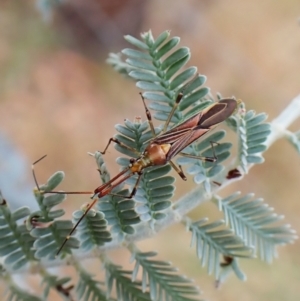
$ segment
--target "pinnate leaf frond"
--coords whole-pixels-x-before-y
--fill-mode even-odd
[[[213,273],[216,277],[219,277],[221,256],[248,258],[252,256],[252,249],[246,246],[241,238],[233,233],[234,232],[229,229],[224,228],[225,223],[221,220],[209,223],[207,217],[196,222],[190,222],[189,229],[192,233],[191,247],[195,245],[198,258],[201,259],[202,266],[207,266],[209,275]]]
[[[27,222],[28,226],[32,228],[31,235],[36,238],[34,245],[36,258],[47,258],[51,260],[55,259],[58,250],[73,227],[72,220],[56,220],[65,214],[64,209],[54,209],[52,208],[61,203],[65,200],[65,194],[55,194],[45,195],[45,192],[54,190],[61,182],[65,176],[62,172],[58,172],[51,176],[47,182],[35,190],[35,197],[39,206],[40,210],[32,213],[31,214]],[[63,250],[62,254],[72,252],[71,248],[79,248],[79,242],[73,235],[67,242]]]
[[[248,164],[259,164],[264,162],[262,154],[267,148],[265,144],[266,141],[271,132],[271,128],[269,123],[265,123],[267,116],[265,113],[255,114],[254,110],[250,110],[245,113],[241,113],[236,115],[229,118],[228,123],[237,131],[238,135],[239,148],[238,155],[238,162],[245,174],[248,172]],[[243,110],[243,107],[240,109]]]
[[[132,280],[135,281],[140,268],[142,271],[142,285],[144,292],[148,286],[149,289],[151,300],[174,300],[187,301],[198,300],[199,293],[199,289],[193,285],[192,281],[186,277],[178,274],[178,270],[168,262],[151,259],[158,254],[155,252],[136,252],[132,255],[135,262],[135,267],[132,276]]]
[[[238,236],[245,241],[246,245],[255,249],[255,253],[259,255],[261,259],[271,263],[276,253],[276,246],[293,243],[296,238],[295,231],[290,228],[290,225],[281,223],[283,217],[274,213],[274,209],[265,204],[262,198],[255,199],[254,194],[250,194],[240,197],[240,193],[235,193],[224,199],[219,199],[218,203],[221,210],[224,212],[226,221]]]
[[[0,232],[1,236],[0,243],[0,256],[6,256],[4,260],[4,265],[8,267],[13,270],[17,270],[25,265],[30,261],[34,260],[34,253],[32,247],[35,239],[30,234],[25,225],[18,222],[23,219],[29,215],[30,211],[28,207],[21,207],[12,213],[7,203],[0,193]]]
[[[207,137],[196,142],[184,149],[183,153],[186,153],[197,156],[201,156],[204,160],[184,157],[178,157],[177,162],[181,165],[190,165],[186,170],[186,172],[194,177],[194,183],[199,184],[203,183],[203,184],[207,192],[211,192],[211,183],[214,179],[224,168],[224,167],[221,163],[227,159],[230,155],[230,150],[233,144],[226,142],[220,142],[225,136],[225,131],[217,131]],[[214,158],[215,154],[218,160],[215,162],[211,162],[205,161],[205,158]],[[212,141],[213,147],[211,144]]]
[[[190,109],[195,106],[201,104],[201,98],[203,101],[209,92],[208,88],[203,86],[206,80],[206,76],[197,75],[197,67],[192,67],[184,68],[190,58],[190,50],[186,47],[177,47],[180,41],[180,37],[170,37],[170,32],[166,31],[161,34],[155,40],[150,30],[149,32],[143,33],[140,40],[128,35],[124,38],[137,49],[126,48],[121,53],[127,57],[123,63],[120,59],[120,56],[112,54],[108,62],[118,71],[125,72],[137,82],[137,87],[145,91],[143,95],[149,102],[149,108],[155,111],[154,117],[159,120],[166,121],[170,112],[174,105],[178,94],[181,90],[184,95],[174,115],[171,120],[171,123],[177,123],[182,120],[184,116],[183,111],[189,107]]]
[[[91,300],[108,301],[112,301],[115,300],[108,297],[104,288],[104,282],[102,282],[95,280],[93,275],[89,273],[85,270],[78,264],[76,266],[78,273],[79,278],[78,282],[76,286],[76,293],[78,300],[87,301]]]
[[[119,266],[112,263],[106,262],[104,266],[106,274],[106,281],[107,297],[109,299],[114,286],[117,294],[117,300],[143,301],[151,301],[150,294],[142,289],[142,283],[137,281],[133,282],[131,278],[132,271],[124,270]]]

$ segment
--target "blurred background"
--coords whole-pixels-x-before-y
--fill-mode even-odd
[[[92,190],[100,184],[93,158],[87,155],[88,151],[103,150],[109,138],[115,134],[114,124],[139,116],[145,117],[138,92],[133,83],[114,72],[105,62],[109,52],[117,52],[128,46],[122,36],[128,34],[139,37],[140,33],[151,29],[155,38],[166,29],[171,30],[171,35],[181,36],[181,45],[191,48],[192,57],[189,66],[197,65],[199,73],[207,76],[207,83],[214,96],[218,91],[224,96],[234,96],[243,100],[249,109],[268,113],[271,122],[300,91],[300,2],[296,0],[237,1],[173,0],[166,1],[152,0],[63,0],[44,0],[35,1],[0,0],[0,188],[5,198],[15,208],[22,205],[36,208],[31,190],[34,186],[30,164],[45,154],[49,156],[35,167],[38,178],[42,184],[54,171],[63,170],[67,177],[61,186],[62,190]],[[269,265],[258,260],[244,260],[241,265],[248,278],[247,282],[241,282],[233,276],[217,291],[214,287],[214,281],[201,266],[195,255],[195,250],[189,248],[189,236],[179,224],[161,233],[154,238],[137,244],[143,251],[158,250],[160,260],[170,260],[185,274],[194,279],[204,293],[203,298],[211,300],[274,300],[300,300],[300,270],[299,243],[279,249],[280,259]],[[253,168],[248,176],[222,193],[223,197],[238,189],[245,194],[251,192],[262,198],[279,213],[286,216],[286,222],[299,232],[300,228],[299,167],[299,156],[286,140],[279,140],[265,154],[266,163]],[[195,219],[209,215],[211,220],[220,216],[213,204],[207,204],[190,214]],[[82,204],[88,201],[88,197],[71,196],[65,203],[68,216]],[[107,163],[112,175],[118,171],[118,167],[114,161],[117,155],[112,147],[107,155]],[[193,180],[182,183],[177,179],[177,194],[181,195],[194,187]],[[114,251],[112,258],[130,269],[129,260],[122,252]],[[290,128],[296,131],[300,126],[300,121]],[[97,271],[91,262],[91,271]]]

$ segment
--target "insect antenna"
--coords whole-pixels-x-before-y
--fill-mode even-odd
[[[175,100],[175,102],[173,106],[165,123],[163,130],[163,132],[166,132],[169,124],[177,109],[180,102],[184,96],[185,94],[185,90],[193,84],[197,79],[199,75],[198,72],[191,80],[182,87]]]
[[[125,197],[121,195],[111,193],[112,190],[120,184],[125,181],[133,175],[129,174],[124,177],[119,178],[130,169],[126,168],[109,181],[107,183],[103,184],[96,189],[95,190],[94,194],[92,197],[93,201],[87,206],[83,214],[82,215],[73,227],[69,234],[66,237],[63,243],[60,247],[56,254],[57,257],[61,251],[76,229],[81,222],[98,200],[98,198],[100,198],[106,195],[118,196],[122,196],[124,198],[132,198],[136,192],[136,189],[140,180],[141,176],[141,174],[140,174],[135,186],[132,191],[130,195],[131,196]],[[115,183],[113,183],[116,179],[121,178]]]
[[[153,137],[155,137],[156,136],[154,127],[151,114],[145,102],[145,98],[143,97],[142,93],[139,93],[142,99],[142,100],[146,114],[146,116],[148,120],[150,127]]]
[[[173,117],[176,110],[180,102],[183,97],[183,93],[181,92],[180,92],[177,97],[174,104],[172,109],[165,123],[163,130],[163,132],[166,132],[168,126],[170,122],[172,117]]]
[[[39,186],[35,172],[35,168],[34,170],[35,165],[45,158],[47,155],[47,154],[43,156],[34,162],[32,164],[32,172],[34,180],[34,181],[39,192],[41,191]]]
[[[74,192],[56,191],[47,191],[41,190],[39,185],[37,179],[35,171],[35,165],[45,158],[48,155],[44,155],[33,163],[32,164],[32,172],[34,180],[37,190],[41,193],[46,194],[44,193],[53,194],[85,194],[90,194],[90,195],[94,193],[93,191],[80,191]]]

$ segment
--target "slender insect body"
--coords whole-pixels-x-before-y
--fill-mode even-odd
[[[118,185],[123,182],[128,178],[135,174],[142,174],[143,170],[148,167],[153,166],[165,165],[168,161],[166,156],[171,146],[170,144],[165,144],[161,145],[154,143],[150,143],[146,148],[144,152],[137,158],[131,158],[129,166],[116,176],[107,183],[104,184],[95,189],[94,196],[96,195],[100,198],[110,193],[112,189]],[[119,177],[129,171],[129,174],[122,178]],[[119,179],[118,183],[114,183],[115,179]]]
[[[151,166],[158,166],[167,164],[168,162],[184,181],[186,178],[180,166],[176,166],[171,160],[177,155],[205,161],[214,162],[217,160],[214,151],[213,142],[211,142],[214,157],[202,157],[189,154],[182,152],[185,148],[208,132],[230,116],[235,111],[238,102],[234,98],[223,99],[218,102],[212,104],[203,110],[193,115],[186,120],[167,131],[168,124],[184,94],[179,93],[174,106],[165,124],[163,133],[153,138],[143,152],[139,153],[136,149],[130,147],[115,138],[110,138],[108,144],[102,153],[104,155],[111,141],[137,154],[137,158],[131,158],[128,166],[109,181],[101,185],[95,189],[92,197],[93,201],[89,204],[81,218],[77,222],[57,253],[59,253],[86,214],[96,203],[97,199],[109,194],[114,196],[113,189],[134,175],[138,175],[137,180],[129,196],[121,196],[130,200],[135,194],[144,170]],[[153,137],[155,135],[154,127],[151,119],[151,115],[146,105],[143,96],[142,98]],[[87,194],[92,192],[62,192],[65,194]],[[50,191],[46,193],[63,193],[61,192]],[[34,174],[35,181],[37,182]]]
[[[112,189],[130,177],[135,174],[139,175],[138,182],[144,169],[153,166],[157,166],[164,165],[169,162],[187,146],[194,142],[227,118],[233,113],[237,106],[237,100],[230,98],[228,99],[224,99],[207,107],[202,111],[195,114],[176,126],[152,139],[142,154],[139,155],[138,158],[131,158],[129,166],[108,182],[96,188],[94,192],[94,197],[96,194],[99,198],[110,193]],[[184,180],[186,179],[182,171],[173,165],[172,166]],[[206,158],[206,161],[215,162],[216,158]],[[114,142],[126,147],[127,146],[114,139]],[[128,170],[129,172],[126,176],[121,178]],[[137,183],[133,189],[135,193],[137,187]],[[131,192],[130,199],[133,195]]]

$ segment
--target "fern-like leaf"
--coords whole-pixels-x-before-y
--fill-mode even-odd
[[[196,142],[184,149],[184,152],[195,156],[208,157],[213,158],[214,155],[212,147],[211,142],[218,142],[218,146],[214,146],[214,151],[217,158],[217,162],[207,162],[197,159],[182,157],[177,159],[177,162],[182,165],[190,165],[190,167],[186,169],[186,173],[193,175],[195,184],[203,184],[207,192],[211,192],[211,181],[215,179],[220,172],[225,168],[221,163],[225,160],[230,156],[231,143],[220,143],[219,141],[225,136],[225,131],[219,131],[214,133],[206,138],[198,142]]]
[[[79,233],[77,236],[81,243],[80,247],[87,252],[96,246],[103,246],[106,242],[110,242],[112,239],[111,233],[109,232],[107,227],[108,223],[103,212],[96,211],[92,209],[88,213],[78,226],[77,228]],[[73,220],[75,224],[81,217],[83,213],[81,210],[79,210],[73,213]]]
[[[219,276],[220,263],[221,255],[226,256],[247,258],[251,257],[252,249],[246,246],[243,241],[240,237],[236,235],[229,229],[224,228],[224,221],[220,220],[215,222],[209,223],[207,217],[196,222],[190,223],[189,229],[192,233],[192,237],[191,246],[196,245],[196,250],[198,258],[201,259],[202,266],[207,265],[208,273],[213,274],[217,277]]]
[[[106,196],[98,200],[100,201],[97,206],[101,212],[103,212],[108,223],[111,227],[110,231],[114,235],[119,235],[119,240],[123,240],[125,234],[131,234],[135,233],[133,225],[140,223],[140,219],[134,208],[135,208],[135,203],[133,200],[129,200],[120,196]],[[121,190],[116,189],[112,192],[125,196],[129,195],[129,191],[127,189]]]
[[[0,237],[1,235],[0,244],[0,256],[6,257],[4,261],[4,266],[9,268],[13,270],[17,270],[25,265],[30,261],[34,261],[34,254],[32,246],[34,242],[34,238],[32,237],[24,224],[20,224],[19,221],[26,218],[30,213],[29,207],[20,207],[15,212],[11,212],[5,200],[0,191]]]
[[[180,41],[179,37],[170,37],[170,31],[162,32],[155,40],[150,31],[142,34],[141,41],[131,36],[126,36],[125,39],[138,49],[125,49],[121,52],[128,57],[125,61],[131,68],[124,68],[124,64],[122,61],[112,60],[107,61],[118,70],[127,71],[129,76],[133,78],[137,83],[137,87],[145,91],[142,95],[150,102],[149,108],[155,111],[154,117],[159,120],[165,121],[174,105],[179,91],[184,91],[184,96],[170,122],[177,123],[182,120],[184,116],[183,111],[194,106],[209,93],[209,89],[202,86],[206,80],[206,76],[196,75],[197,71],[197,67],[191,67],[184,69],[184,67],[190,58],[190,50],[186,47],[177,47]]]
[[[106,262],[104,266],[106,274],[105,276],[106,280],[107,296],[108,299],[110,296],[114,285],[115,285],[117,296],[117,301],[151,301],[150,294],[142,289],[142,283],[137,281],[133,282],[131,278],[132,272],[130,271],[124,270],[119,266]]]
[[[276,246],[280,245],[284,245],[289,243],[293,243],[296,238],[295,231],[290,228],[290,225],[279,223],[284,217],[273,213],[273,209],[263,202],[263,199],[253,199],[255,195],[249,194],[239,198],[240,193],[235,193],[224,199],[218,201],[220,209],[224,212],[226,220],[226,224],[229,224],[236,234],[242,238],[248,246],[255,248],[255,252],[259,254],[261,259],[270,263],[276,255]]]
[[[76,266],[78,273],[79,279],[76,288],[76,292],[78,299],[78,300],[85,301],[93,300],[102,301],[113,301],[113,299],[111,299],[107,296],[105,291],[103,287],[104,285],[105,284],[94,279],[93,275],[92,275],[86,271],[78,264]]]
[[[79,232],[77,236],[81,243],[81,248],[86,251],[90,250],[96,246],[101,246],[108,242],[112,240],[111,234],[108,228],[108,222],[106,218],[104,213],[100,211],[92,209],[88,213],[85,217],[80,223],[77,228],[78,232]],[[95,158],[98,166],[98,168],[103,184],[110,180],[110,176],[107,170],[101,154],[99,151],[94,154],[89,154]],[[83,214],[87,207],[83,205],[82,210],[75,211],[73,214],[73,221],[75,225]]]
[[[227,279],[230,274],[234,273],[237,277],[239,279],[243,281],[244,281],[248,278],[246,276],[241,269],[238,264],[238,259],[230,256],[223,256],[223,259],[224,261],[220,263],[220,271],[218,276],[216,280],[216,286],[218,287]]]
[[[266,149],[265,143],[268,137],[271,132],[270,124],[264,122],[267,117],[267,115],[263,113],[255,115],[255,111],[251,110],[244,114],[242,113],[238,115],[238,117],[233,116],[229,118],[228,123],[237,131],[239,139],[239,145],[238,160],[239,164],[244,172],[247,173],[248,171],[248,164],[259,164],[264,162],[262,154]],[[241,111],[244,109],[241,107]]]
[[[192,284],[192,281],[185,277],[178,274],[177,269],[173,267],[169,262],[155,260],[151,258],[158,254],[155,252],[136,252],[133,254],[135,261],[135,267],[132,276],[132,280],[135,281],[137,275],[140,268],[142,269],[142,286],[144,292],[148,286],[149,288],[151,300],[175,300],[186,301],[197,300],[193,297],[198,297],[199,291],[197,287]]]
[[[170,32],[166,31],[159,35],[158,39],[153,38],[151,31],[142,34],[141,41],[129,35],[124,38],[138,49],[126,49],[121,52],[128,57],[125,61],[133,68],[128,74],[136,81],[139,88],[145,91],[143,95],[149,102],[148,107],[155,112],[154,117],[159,120],[166,121],[175,104],[175,101],[179,92],[183,92],[183,96],[174,114],[171,119],[171,123],[179,123],[196,113],[202,110],[212,103],[212,100],[208,97],[209,89],[203,86],[207,77],[200,75],[196,75],[197,71],[197,67],[184,68],[190,57],[190,50],[186,47],[178,47],[180,40],[178,37],[170,37]],[[194,179],[196,183],[203,184],[207,192],[211,192],[211,182],[215,180],[218,175],[223,169],[221,163],[229,157],[230,153],[231,144],[224,143],[215,147],[216,154],[218,159],[217,163],[205,162],[185,157],[178,160],[179,164],[193,164],[186,172],[194,175]],[[194,143],[185,149],[184,152],[196,156],[208,156],[213,157],[213,153],[211,149],[210,141],[216,142],[225,134],[222,134],[219,138],[217,134],[206,139],[201,143]],[[128,132],[128,137],[124,138],[124,133],[120,131],[122,135],[116,135],[117,138],[130,147],[139,148],[136,144],[131,141],[132,136],[126,128],[125,137]],[[117,145],[116,149],[121,152],[128,155],[133,156],[132,152]],[[145,215],[146,220],[151,216]],[[129,162],[121,161],[125,165]],[[165,217],[162,213],[158,217]],[[165,206],[170,203],[166,201]],[[123,130],[120,128],[116,130]]]
[[[109,226],[111,226],[110,231],[113,236],[118,236],[118,240],[121,242],[126,234],[132,234],[135,232],[134,225],[139,223],[140,219],[138,214],[135,210],[135,203],[133,200],[129,200],[121,196],[127,196],[131,193],[127,189],[123,189],[124,183],[122,183],[116,187],[111,192],[118,195],[107,195],[100,198],[97,204],[97,209],[104,214],[106,220]],[[102,181],[105,183],[110,180],[110,176],[108,172],[104,161],[100,152],[96,152],[93,156],[95,157],[98,167]]]
[[[143,174],[134,198],[138,205],[135,210],[139,215],[140,219],[144,221],[148,221],[152,219],[157,220],[165,217],[164,210],[170,207],[171,203],[170,199],[173,195],[175,189],[173,185],[175,179],[170,176],[166,176],[172,168],[168,165],[163,166],[153,167],[147,168]],[[152,134],[148,127],[148,122],[142,122],[139,120],[132,122],[126,120],[124,125],[117,125],[116,128],[119,133],[115,137],[124,144],[134,149],[139,153],[143,151],[151,138],[152,138]],[[131,151],[126,148],[116,144],[115,147],[118,151],[128,156],[136,158],[138,154]],[[129,158],[123,158],[117,158],[117,163],[124,168],[129,165]],[[125,182],[133,188],[137,180],[137,176],[133,176]],[[134,205],[131,200],[127,200],[123,205],[123,209],[129,208],[130,204]],[[112,201],[116,200],[116,197],[109,197]],[[156,129],[156,133],[160,133],[160,129]],[[101,204],[104,198],[100,199]],[[104,208],[99,205],[99,208]]]
[[[133,68],[128,64],[127,63],[122,61],[122,54],[120,53],[114,54],[116,53],[110,53],[108,59],[105,61],[109,64],[118,72],[121,74],[129,77],[128,75],[130,71],[132,71]]]
[[[40,208],[40,211],[33,212],[28,219],[27,225],[32,229],[30,233],[36,240],[33,247],[36,248],[35,257],[40,259],[48,257],[49,260],[54,260],[58,249],[59,249],[66,237],[73,227],[72,220],[55,220],[64,215],[65,211],[63,209],[51,210],[57,205],[61,203],[65,200],[65,194],[53,194],[45,196],[44,191],[51,191],[60,184],[64,177],[63,172],[58,172],[49,178],[46,184],[42,185],[34,191],[35,193],[35,197]],[[74,237],[70,237],[63,250],[62,254],[67,253],[72,253],[71,248],[79,248],[79,241]]]

